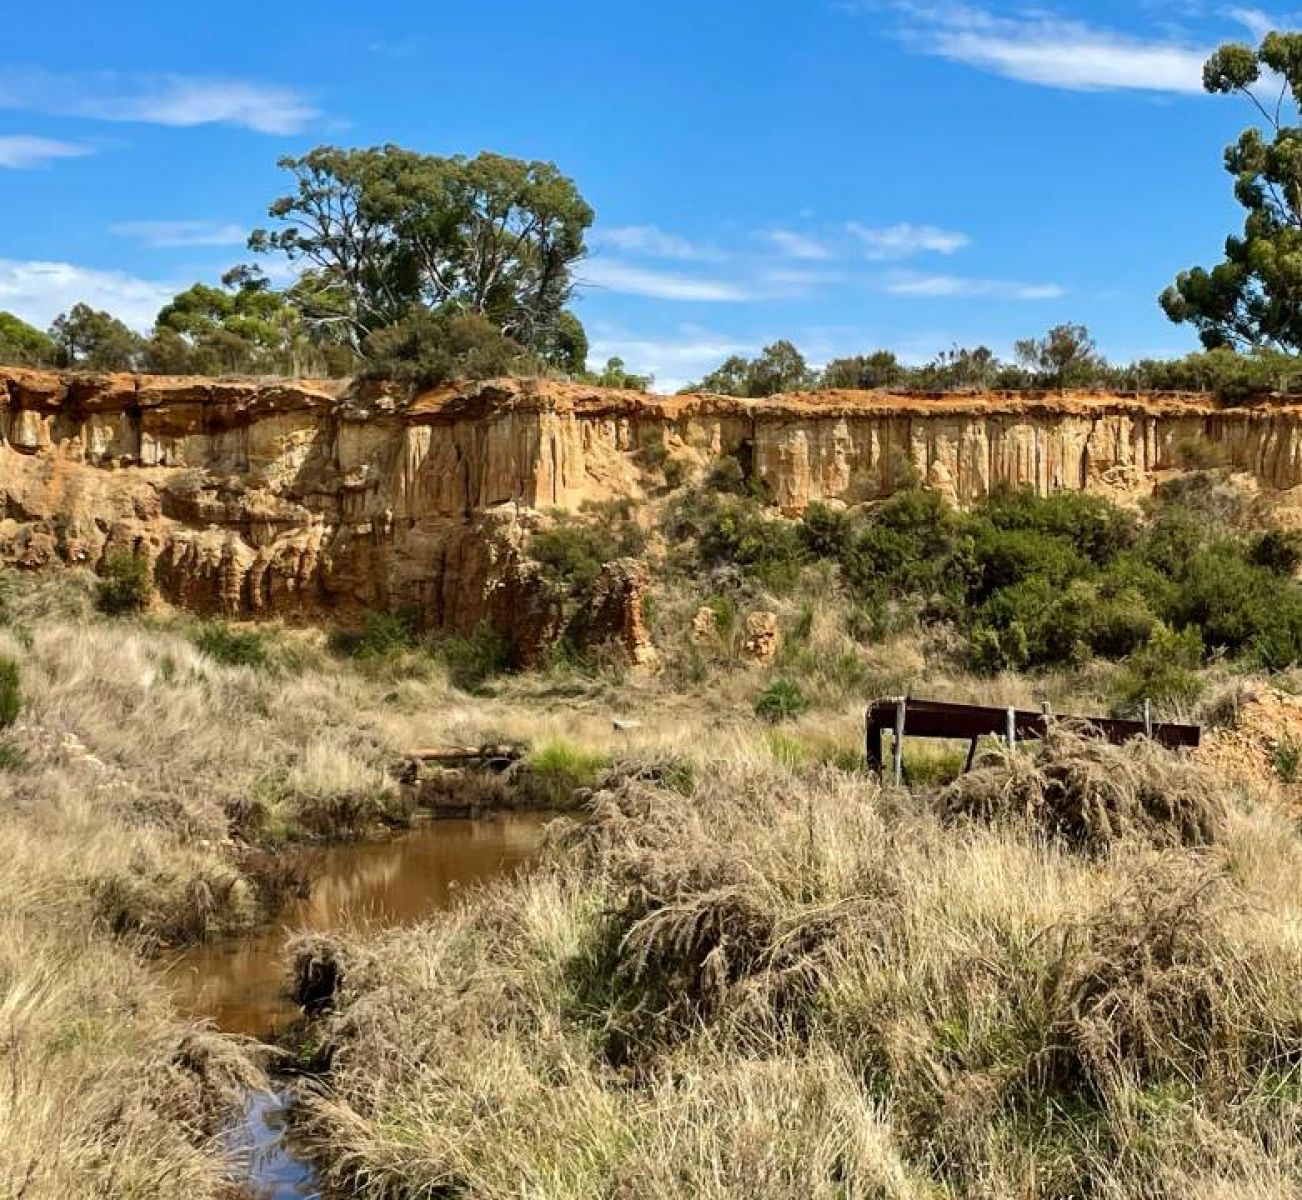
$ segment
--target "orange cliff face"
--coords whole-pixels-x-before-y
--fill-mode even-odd
[[[187,608],[230,615],[353,616],[366,609],[412,607],[432,626],[468,629],[486,619],[507,630],[529,606],[530,570],[520,548],[540,509],[578,510],[587,501],[643,497],[662,484],[665,458],[679,460],[689,475],[725,453],[741,458],[782,511],[795,515],[813,501],[857,503],[882,497],[918,478],[960,504],[976,500],[998,484],[1135,493],[1148,489],[1159,472],[1215,462],[1250,472],[1269,489],[1302,485],[1302,407],[1269,402],[1253,408],[1223,408],[1207,397],[1007,394],[929,396],[836,392],[748,400],[706,395],[659,397],[542,381],[506,380],[438,388],[413,396],[385,385],[339,381],[259,381],[124,375],[70,375],[0,367],[0,561],[29,568],[59,561],[95,566],[119,549],[148,555],[162,594]]]

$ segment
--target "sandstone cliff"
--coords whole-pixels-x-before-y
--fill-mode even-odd
[[[510,633],[535,601],[520,541],[539,509],[575,510],[588,501],[644,496],[663,482],[666,461],[690,473],[723,454],[737,455],[783,511],[797,513],[813,500],[856,503],[887,495],[905,479],[919,477],[962,504],[1000,484],[1141,491],[1162,471],[1218,463],[1253,473],[1265,488],[1288,489],[1302,483],[1302,406],[1269,402],[1250,408],[1221,408],[1207,396],[1007,395],[922,396],[837,392],[747,400],[705,395],[656,397],[563,384],[509,380],[432,390],[414,397],[377,385],[324,381],[247,381],[124,375],[65,375],[0,367],[0,560],[30,568],[58,560],[95,566],[117,549],[148,555],[162,594],[191,608],[228,614],[350,617],[367,608],[411,606],[431,625],[466,629],[486,618]]]

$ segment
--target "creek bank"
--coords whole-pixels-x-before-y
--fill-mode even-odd
[[[292,935],[323,935],[337,930],[378,931],[415,922],[453,903],[462,889],[521,868],[536,855],[549,816],[538,813],[505,813],[477,821],[452,819],[422,821],[411,830],[382,841],[329,845],[307,852],[306,871],[313,884],[307,894],[289,903],[275,922],[248,937],[195,945],[170,958],[163,969],[177,1007],[189,1017],[211,1020],[223,1033],[288,1045],[281,1062],[290,1066],[301,1056],[302,1007],[286,988],[286,948]],[[247,1178],[239,1181],[261,1200],[285,1200],[318,1194],[314,1170],[288,1137],[288,1114],[294,1102],[294,1087],[283,1074],[272,1093],[250,1088],[224,1142],[228,1151],[247,1166]]]

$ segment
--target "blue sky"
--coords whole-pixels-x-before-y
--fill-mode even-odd
[[[1225,235],[1241,221],[1219,155],[1251,117],[1244,101],[1200,94],[1200,62],[1220,42],[1302,24],[1296,13],[1182,0],[948,3],[943,0],[593,0],[281,5],[229,0],[219,6],[74,1],[12,11],[0,60],[0,305],[40,325],[81,297],[143,328],[170,293],[249,258],[241,243],[286,183],[274,160],[318,144],[367,145],[389,141],[439,154],[485,150],[556,161],[598,211],[578,305],[598,360],[616,353],[669,389],[778,336],[792,338],[813,360],[884,347],[919,361],[956,342],[1008,351],[1013,340],[1067,319],[1086,322],[1113,358],[1186,351],[1194,339],[1165,320],[1154,299],[1180,268],[1216,259]]]

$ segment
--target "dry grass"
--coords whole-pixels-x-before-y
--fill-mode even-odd
[[[1302,850],[1294,828],[1271,808],[1219,803],[1213,844],[1193,847],[1186,803],[1126,805],[1123,829],[1109,800],[1106,839],[1047,837],[1041,816],[1058,802],[1014,806],[997,821],[950,822],[941,805],[824,768],[790,771],[760,750],[699,771],[687,792],[626,773],[598,795],[591,818],[555,843],[550,866],[515,884],[493,886],[446,918],[378,940],[338,939],[328,951],[344,982],[328,1027],[334,1072],[309,1114],[335,1177],[359,1196],[862,1196],[1162,1197],[1295,1195],[1302,1172],[1296,1129],[1302,1110],[1296,1048],[1302,1035],[1302,911],[1292,881]],[[1179,785],[1185,768],[1136,746],[1113,762]],[[1050,792],[1063,785],[1054,771],[1031,764]]]
[[[993,760],[955,781],[940,797],[940,808],[949,816],[1027,822],[1075,847],[1102,851],[1128,837],[1161,846],[1206,846],[1221,838],[1226,824],[1225,781],[1192,761],[1172,756],[1155,743],[1141,739],[1123,747],[1057,725],[1028,751],[996,750]]]

